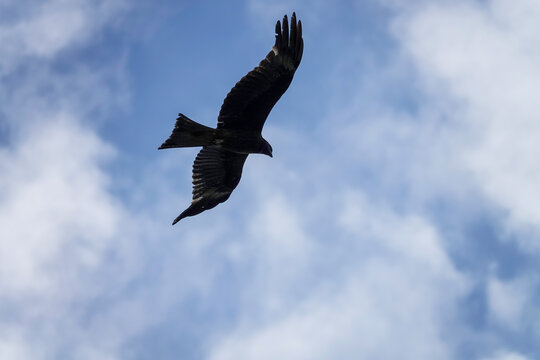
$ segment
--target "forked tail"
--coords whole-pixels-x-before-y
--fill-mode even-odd
[[[212,145],[214,142],[215,134],[214,136],[215,130],[209,127],[200,124],[190,119],[183,114],[179,114],[174,128],[170,136],[158,149],[174,148],[179,147],[190,147]]]

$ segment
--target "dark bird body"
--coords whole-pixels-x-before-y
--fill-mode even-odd
[[[296,16],[294,12],[291,18],[290,34],[287,16],[283,17],[283,25],[278,21],[276,25],[276,39],[273,48],[263,60],[234,86],[226,97],[219,113],[217,129],[212,128],[199,124],[180,113],[171,135],[158,149],[203,146],[193,163],[193,199],[191,205],[174,220],[173,225],[184,217],[196,215],[227,200],[240,181],[243,166],[248,154],[255,153],[265,154],[272,157],[272,147],[262,136],[261,132],[266,119],[274,105],[288,88],[301,61],[303,49],[302,29],[301,22],[296,23]]]

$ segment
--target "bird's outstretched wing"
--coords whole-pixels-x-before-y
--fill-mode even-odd
[[[300,21],[296,22],[296,16],[294,12],[291,18],[290,34],[287,16],[283,17],[283,25],[277,20],[276,29],[276,37],[275,44],[272,49],[259,65],[242,78],[232,89],[226,97],[220,111],[218,118],[218,128],[225,129],[252,130],[261,131],[265,121],[272,108],[289,86],[302,57],[303,49],[302,26]]]
[[[206,210],[210,209],[227,200],[232,192],[238,184],[240,180],[244,163],[248,154],[241,154],[228,151],[213,147],[203,147],[196,157],[193,166],[193,200],[189,208],[184,211],[174,220],[173,225],[185,217],[196,215]]]

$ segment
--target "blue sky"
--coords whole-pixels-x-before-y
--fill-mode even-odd
[[[540,84],[540,3],[534,0],[436,1],[365,0],[361,1],[171,1],[9,0],[0,2],[0,312],[0,358],[5,359],[433,359],[532,360],[540,357],[540,284],[538,258],[540,251],[540,142]],[[171,227],[170,223],[191,201],[191,166],[198,149],[156,150],[169,135],[178,111],[207,125],[214,125],[224,96],[239,78],[258,64],[272,46],[275,21],[294,10],[303,22],[305,55],[290,88],[271,113],[262,135],[273,145],[274,158],[252,155],[246,163],[241,183],[226,203]]]

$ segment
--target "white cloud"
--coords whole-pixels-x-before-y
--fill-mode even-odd
[[[540,181],[540,169],[537,165],[540,149],[535,136],[540,130],[536,116],[540,110],[540,88],[536,80],[540,75],[540,57],[537,18],[540,7],[538,2],[526,1],[510,5],[504,1],[490,1],[483,5],[465,2],[438,4],[425,7],[398,19],[395,25],[395,33],[434,98],[446,97],[455,100],[461,119],[450,113],[445,114],[465,132],[458,136],[463,146],[452,151],[473,175],[478,187],[495,203],[508,211],[508,230],[519,232],[532,226],[537,229],[540,225],[540,213],[537,207],[532,205],[540,200],[540,192],[537,185]],[[538,249],[538,236],[518,236],[521,245],[530,249]]]
[[[240,325],[235,331],[224,336],[214,347],[208,358],[215,360],[238,359],[327,359],[331,358],[354,359],[360,354],[367,358],[451,358],[452,348],[442,338],[441,321],[454,312],[455,301],[467,287],[465,279],[456,271],[441,246],[441,240],[435,230],[420,217],[399,215],[387,209],[378,207],[366,200],[361,193],[344,191],[339,194],[337,203],[344,203],[344,209],[334,214],[320,214],[332,227],[332,237],[322,241],[294,215],[288,220],[295,223],[277,231],[293,229],[280,235],[281,241],[269,241],[260,247],[250,248],[250,252],[256,254],[255,275],[246,293],[251,294],[249,302],[251,308],[241,314]],[[297,241],[308,242],[302,247],[309,257],[307,264],[301,251],[296,256],[303,265],[299,267],[294,258],[286,258],[287,262],[264,256],[269,253],[287,254]],[[265,217],[270,224],[275,214],[286,214],[296,207],[292,199],[286,200],[278,196],[281,210]],[[267,299],[279,299],[287,306],[275,307],[266,306]],[[267,232],[255,221],[254,226],[263,231],[261,236],[266,238]],[[330,209],[332,201],[328,199],[322,209]],[[301,290],[308,282],[310,289]],[[259,177],[258,184],[265,181]],[[279,282],[279,287],[271,285]]]
[[[492,319],[506,328],[516,331],[527,328],[529,324],[533,323],[537,315],[532,309],[531,299],[533,298],[534,290],[535,286],[534,282],[527,278],[521,278],[505,281],[500,280],[496,278],[491,278],[488,283],[487,292],[488,306]]]
[[[95,35],[117,14],[122,2],[51,1],[35,3],[19,12],[21,3],[1,4],[13,11],[14,16],[0,25],[1,51],[0,72],[3,125],[7,124],[8,136],[0,149],[0,223],[3,232],[0,238],[0,302],[2,306],[0,333],[0,357],[14,359],[52,359],[67,354],[77,358],[90,358],[99,353],[101,358],[117,358],[122,342],[152,320],[148,317],[127,316],[133,307],[143,308],[147,300],[143,296],[134,301],[135,305],[118,307],[118,294],[139,270],[138,243],[130,243],[131,238],[138,232],[125,208],[111,192],[111,178],[103,167],[114,158],[115,151],[97,136],[92,128],[84,125],[90,112],[98,113],[112,103],[102,101],[110,90],[103,75],[106,71],[93,71],[82,66],[59,73],[52,68],[49,61],[66,49],[81,45]],[[118,324],[101,323],[90,315],[92,302],[111,297],[102,311],[112,319],[125,317],[131,321]],[[84,348],[92,348],[92,355]]]
[[[35,127],[23,137],[13,139],[16,145],[10,149],[2,149],[0,153],[0,168],[3,175],[0,179],[0,225],[2,232],[0,243],[0,301],[4,310],[0,332],[0,354],[17,354],[5,357],[21,359],[57,358],[61,352],[76,354],[78,358],[94,358],[88,353],[79,353],[90,346],[94,354],[102,352],[101,358],[116,358],[122,342],[152,320],[143,312],[149,300],[142,295],[129,303],[116,298],[128,281],[138,274],[140,265],[138,243],[131,242],[137,231],[125,208],[109,192],[110,177],[102,170],[103,162],[111,159],[114,151],[91,131],[82,127],[67,114],[56,114],[51,118],[43,117],[41,125]],[[108,320],[88,315],[88,304],[95,300],[111,297],[101,311],[101,316]]]
[[[39,124],[24,127],[25,132],[14,132],[10,140],[13,146],[0,149],[0,225],[2,232],[0,243],[0,300],[3,310],[0,334],[10,334],[0,336],[0,352],[8,358],[27,359],[52,359],[64,352],[81,359],[94,358],[92,354],[101,353],[100,358],[116,358],[124,340],[140,330],[142,325],[153,320],[147,316],[136,315],[135,307],[143,315],[148,300],[142,295],[130,303],[116,298],[127,282],[140,272],[139,242],[131,242],[138,232],[133,213],[128,216],[126,208],[111,194],[110,185],[112,180],[102,167],[114,157],[114,151],[91,130],[80,125],[78,114],[60,111],[41,115]],[[101,310],[106,322],[90,315],[92,302],[109,297]],[[92,353],[83,352],[90,346]]]
[[[25,343],[20,333],[22,329],[17,329],[14,327],[10,327],[8,331],[0,331],[0,357],[4,359],[39,359],[39,354]]]
[[[480,359],[482,360],[528,360],[529,358],[522,355],[518,353],[505,351],[501,351],[499,352],[493,356],[485,358]]]
[[[47,1],[30,1],[23,12],[14,12],[19,15],[0,26],[0,51],[3,55],[0,61],[0,74],[6,74],[23,61],[35,58],[46,59],[56,56],[59,52],[71,46],[80,44],[86,41],[106,24],[114,20],[115,16],[119,16],[126,8],[124,0],[106,1],[98,1],[76,0],[72,1],[58,0],[51,0]],[[4,11],[16,9],[22,4],[18,2],[4,4]]]
[[[59,284],[50,284],[46,268],[54,267],[51,263],[72,239],[78,239],[72,245],[76,257],[80,257],[81,263],[92,268],[100,264],[95,262],[104,248],[103,240],[112,237],[120,219],[119,208],[106,193],[108,179],[96,166],[98,162],[110,156],[111,149],[90,133],[74,125],[72,120],[57,116],[55,120],[42,119],[46,125],[36,128],[19,141],[14,150],[3,150],[0,154],[0,165],[3,176],[0,180],[0,196],[2,200],[0,223],[3,230],[0,255],[2,267],[0,282],[3,293],[13,295],[22,292],[57,288]]]

